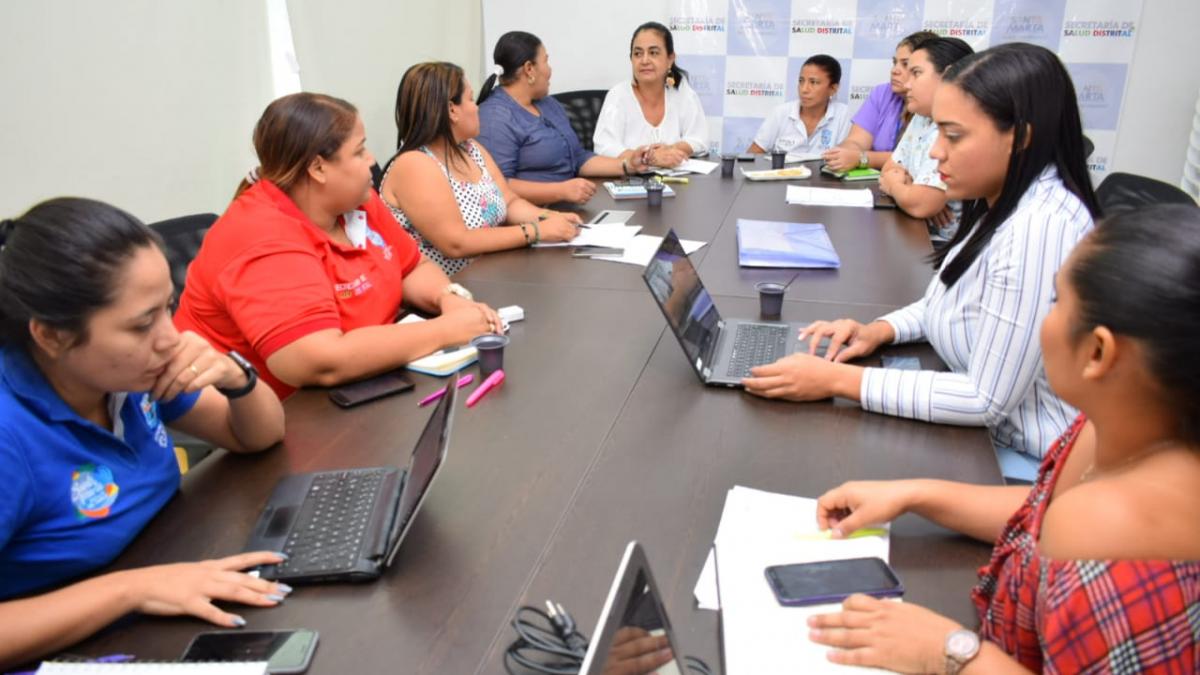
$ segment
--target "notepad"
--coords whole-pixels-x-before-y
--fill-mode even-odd
[[[263,675],[267,674],[268,662],[204,662],[120,663],[71,662],[44,662],[37,671],[37,675],[183,675]]]
[[[737,233],[739,265],[743,267],[792,268],[840,268],[840,260],[823,224],[815,223],[800,223],[738,219],[737,224]]]
[[[478,358],[477,348],[467,345],[462,346],[446,348],[412,361],[405,366],[408,370],[438,377],[446,377],[476,362]],[[415,314],[408,314],[397,323],[404,324],[424,322],[424,318]]]
[[[596,260],[629,264],[645,267],[653,258],[655,253],[662,244],[663,237],[639,234],[627,243],[622,254],[609,256],[599,255],[591,255],[590,260]],[[685,252],[689,255],[706,245],[705,241],[687,240],[679,240]]]
[[[870,189],[848,189],[822,188],[792,185],[787,185],[785,197],[787,203],[795,205],[856,207],[865,208],[874,208],[874,199]]]

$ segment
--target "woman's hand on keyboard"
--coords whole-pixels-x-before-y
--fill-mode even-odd
[[[742,379],[742,383],[748,393],[768,398],[781,398],[794,401],[809,401],[825,399],[835,396],[858,400],[862,368],[834,362],[804,353],[794,353],[773,363],[752,368],[751,377]]]
[[[283,556],[274,552],[250,552],[215,560],[154,566],[116,573],[122,583],[127,584],[127,592],[134,600],[134,609],[143,613],[168,616],[191,615],[221,626],[238,627],[245,625],[245,620],[238,615],[223,611],[214,605],[214,601],[229,601],[260,607],[271,607],[280,603],[292,589],[286,585],[258,578],[242,571],[256,566],[275,564],[283,561]]]
[[[890,342],[896,337],[890,325],[882,321],[876,321],[865,325],[849,318],[833,321],[817,321],[802,329],[799,335],[801,340],[810,339],[808,354],[817,355],[821,341],[827,338],[829,343],[824,352],[824,359],[841,363],[869,355],[882,345]]]

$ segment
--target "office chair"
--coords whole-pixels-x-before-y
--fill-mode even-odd
[[[379,192],[384,173],[379,164],[376,162],[371,166],[372,183],[376,192]]]
[[[1096,195],[1105,216],[1155,204],[1184,204],[1196,206],[1196,200],[1175,186],[1153,179],[1128,173],[1114,172],[1105,177],[1096,190]]]
[[[1085,159],[1089,159],[1093,152],[1095,147],[1093,141],[1085,135],[1083,134],[1082,139]]]
[[[206,233],[219,216],[215,214],[207,213],[179,217],[150,224],[151,228],[158,232],[164,241],[172,279],[175,289],[173,300],[177,303],[184,287],[188,267],[198,252]],[[211,453],[213,448],[210,444],[175,430],[172,434],[175,444],[175,453],[182,475]]]
[[[570,123],[584,148],[589,151],[594,150],[593,137],[598,117],[607,94],[607,90],[578,90],[553,94],[551,95],[563,105]]]

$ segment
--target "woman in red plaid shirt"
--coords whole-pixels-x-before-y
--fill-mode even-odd
[[[847,483],[820,497],[818,519],[837,536],[911,512],[976,538],[996,542],[991,559],[972,594],[982,623],[978,634],[915,604],[853,596],[845,601],[842,612],[812,619],[812,640],[832,646],[831,662],[876,666],[904,672],[995,673],[1200,673],[1200,401],[1200,362],[1195,353],[1200,326],[1200,210],[1189,206],[1160,206],[1121,214],[1103,222],[1071,253],[1055,282],[1056,302],[1040,328],[1045,367],[1052,389],[1082,413],[1045,456],[1034,488],[979,486],[928,480]]]

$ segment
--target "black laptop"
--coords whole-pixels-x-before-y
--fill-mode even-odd
[[[630,675],[681,675],[687,672],[684,668],[684,657],[678,650],[678,644],[643,549],[635,540],[628,544],[614,579],[578,675],[601,675],[607,673],[626,673]]]
[[[807,324],[771,322],[722,318],[675,233],[670,230],[643,273],[643,278],[697,374],[706,385],[740,387],[742,378],[750,376],[751,367],[769,363],[808,346],[808,340],[799,340],[799,332]]]
[[[436,406],[413,450],[407,468],[383,467],[316,472],[286,476],[276,485],[247,545],[247,550],[283,551],[289,558],[283,564],[260,567],[262,578],[295,583],[338,581],[367,581],[375,579],[391,564],[446,457],[457,387],[454,381]]]

